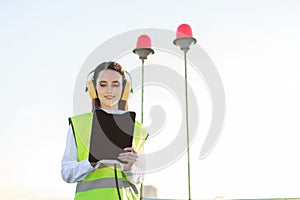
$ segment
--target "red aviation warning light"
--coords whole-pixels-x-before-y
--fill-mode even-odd
[[[147,35],[140,35],[137,40],[136,47],[133,51],[133,53],[138,54],[140,59],[142,60],[147,59],[147,56],[154,53],[153,49],[151,47],[151,40],[149,36]]]

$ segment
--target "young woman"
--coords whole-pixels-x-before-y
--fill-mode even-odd
[[[132,146],[125,148],[127,152],[119,154],[118,159],[128,164],[119,164],[114,166],[110,164],[100,163],[90,163],[88,160],[92,121],[93,112],[91,112],[69,118],[70,125],[69,127],[65,152],[62,161],[61,173],[63,180],[69,183],[77,182],[75,198],[77,200],[110,199],[134,200],[139,198],[138,190],[136,186],[143,180],[143,175],[144,161],[141,155],[147,132],[139,122],[135,122],[133,142]],[[92,79],[89,83],[89,92],[92,99],[92,111],[96,109],[102,109],[109,113],[122,113],[127,111],[127,102],[130,88],[126,83],[124,71],[118,63],[114,62],[106,62],[101,64],[94,70],[94,74]]]

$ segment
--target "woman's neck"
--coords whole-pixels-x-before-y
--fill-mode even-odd
[[[123,110],[115,109],[114,109],[100,108],[103,110],[108,113],[111,113],[122,114],[128,111]]]
[[[119,110],[118,105],[111,106],[107,106],[103,105],[105,106],[101,106],[102,109],[111,110]]]

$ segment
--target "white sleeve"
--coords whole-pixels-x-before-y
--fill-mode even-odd
[[[68,131],[67,137],[66,148],[62,159],[61,168],[61,175],[64,181],[71,183],[77,182],[84,179],[89,173],[90,172],[96,170],[96,168],[92,167],[88,159],[78,162],[78,158],[77,149],[73,132],[72,126],[70,124]]]
[[[122,163],[121,166],[123,171],[125,175],[129,182],[134,183],[132,184],[137,184],[141,183],[144,179],[145,160],[143,153],[144,154],[143,146],[142,149],[139,155],[137,162],[132,166],[131,170],[127,171],[124,171],[123,168],[124,165]]]

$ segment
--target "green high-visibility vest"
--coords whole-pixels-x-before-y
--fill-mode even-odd
[[[114,167],[109,166],[107,167],[98,169],[89,173],[83,180],[78,182],[76,190],[75,200],[119,200],[116,184],[115,175],[115,171]],[[91,133],[93,117],[93,113],[92,112],[74,116],[69,118],[69,122],[71,123],[73,130],[76,142],[78,155],[78,161],[86,160],[89,156],[89,150]],[[119,189],[122,200],[138,200],[140,196],[134,184],[129,183],[125,175],[120,168],[117,168],[117,173]],[[136,121],[135,123],[132,146],[139,154],[142,147],[148,135],[148,134],[145,128],[143,128],[142,124]]]

